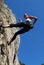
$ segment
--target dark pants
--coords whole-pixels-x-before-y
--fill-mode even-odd
[[[22,34],[29,31],[29,30],[33,28],[33,24],[31,25],[27,23],[22,22],[20,23],[14,24],[10,24],[10,28],[13,27],[21,27],[19,28],[23,27],[23,28],[15,33],[13,37],[10,41],[10,43],[15,39],[17,35]]]

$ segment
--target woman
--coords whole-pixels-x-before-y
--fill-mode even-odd
[[[16,27],[21,27],[19,28],[23,27],[23,28],[15,33],[12,39],[8,42],[7,41],[8,45],[12,43],[10,42],[13,42],[17,35],[22,34],[26,32],[27,32],[34,27],[34,25],[38,18],[34,16],[27,16],[29,15],[25,13],[24,16],[24,18],[27,20],[25,22],[21,22],[14,24],[5,25],[4,27],[4,25],[1,27],[5,28],[9,28]],[[34,22],[32,24],[32,19],[34,19]]]

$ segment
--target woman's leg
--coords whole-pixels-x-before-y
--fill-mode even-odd
[[[12,43],[10,42],[13,42],[15,39],[17,35],[22,34],[28,31],[26,31],[26,28],[25,28],[22,29],[15,33],[13,37],[10,41],[9,43],[8,41],[8,45]]]
[[[6,28],[18,27],[24,27],[25,25],[25,23],[23,22],[19,22],[21,23],[12,24],[6,25],[4,27],[4,25],[1,27]]]

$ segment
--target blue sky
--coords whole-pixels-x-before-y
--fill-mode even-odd
[[[22,18],[24,21],[23,15],[25,14],[23,13],[28,13],[30,15],[37,16],[38,18],[38,20],[33,29],[26,33],[21,35],[20,37],[21,37],[20,47],[19,50],[18,55],[19,59],[21,62],[26,64],[27,65],[42,65],[40,64],[44,63],[44,0],[5,0],[7,4],[9,7],[10,8],[11,8],[13,12],[16,16],[17,22],[19,18]]]

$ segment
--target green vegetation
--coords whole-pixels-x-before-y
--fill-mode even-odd
[[[42,64],[40,65],[44,65],[44,63]]]
[[[20,61],[20,63],[19,61],[20,65],[26,65]]]

